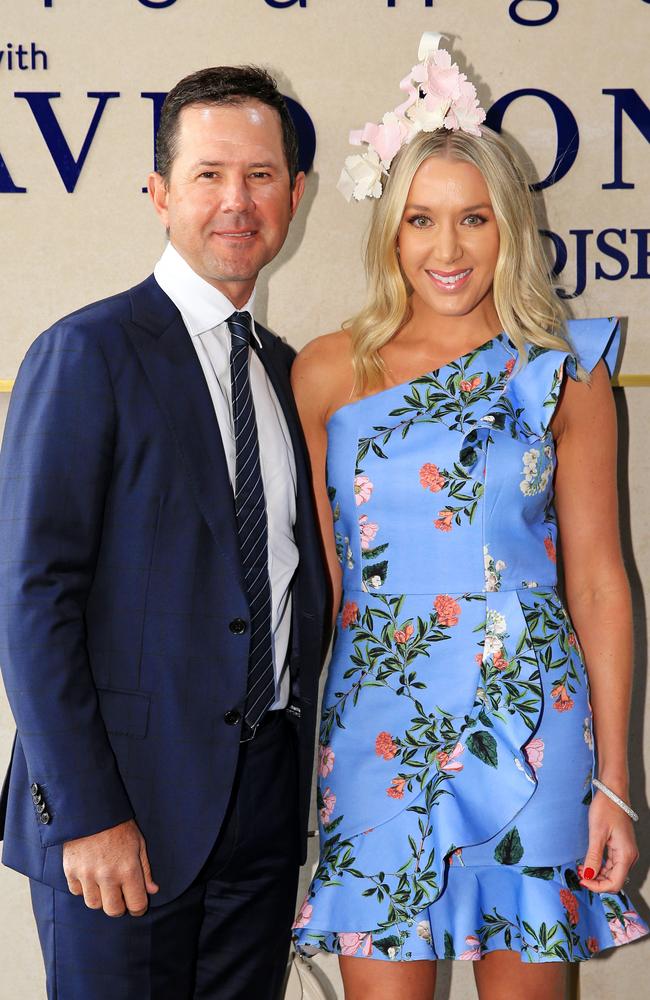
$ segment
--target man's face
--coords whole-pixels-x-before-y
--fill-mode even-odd
[[[249,298],[260,270],[274,258],[282,246],[304,190],[304,174],[299,174],[292,190],[284,150],[280,117],[274,109],[253,99],[238,105],[189,105],[180,112],[176,153],[167,182],[157,173],[149,178],[149,190],[158,214],[169,231],[170,241],[196,273],[222,291],[237,308],[241,307]]]

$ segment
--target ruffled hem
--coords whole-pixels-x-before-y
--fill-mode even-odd
[[[596,895],[580,885],[575,863],[550,867],[494,866],[475,868],[462,867],[455,862],[450,868],[445,891],[435,903],[422,910],[411,920],[366,931],[336,931],[313,927],[310,920],[312,909],[309,896],[303,904],[294,931],[295,946],[302,954],[313,955],[321,951],[343,955],[398,961],[451,959],[476,961],[492,951],[507,950],[518,953],[522,962],[583,962],[602,951],[628,943],[645,936],[649,930],[625,893]]]

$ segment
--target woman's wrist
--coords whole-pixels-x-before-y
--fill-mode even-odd
[[[599,767],[596,775],[598,779],[612,791],[626,802],[629,802],[629,773],[627,768],[617,768]]]
[[[633,822],[639,821],[639,816],[632,807],[630,803],[616,793],[598,779],[594,777],[593,782],[593,786],[621,810],[628,815]]]

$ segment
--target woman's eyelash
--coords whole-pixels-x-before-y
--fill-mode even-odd
[[[408,218],[407,221],[409,224],[413,224],[419,221],[427,222],[428,223],[432,221],[429,217],[422,215],[415,215]],[[463,220],[474,219],[481,223],[483,223],[487,221],[486,217],[477,213],[472,213]]]

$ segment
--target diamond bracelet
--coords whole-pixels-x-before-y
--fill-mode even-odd
[[[623,800],[609,788],[596,778],[592,778],[592,784],[618,806],[636,823],[639,819],[638,814]]]

